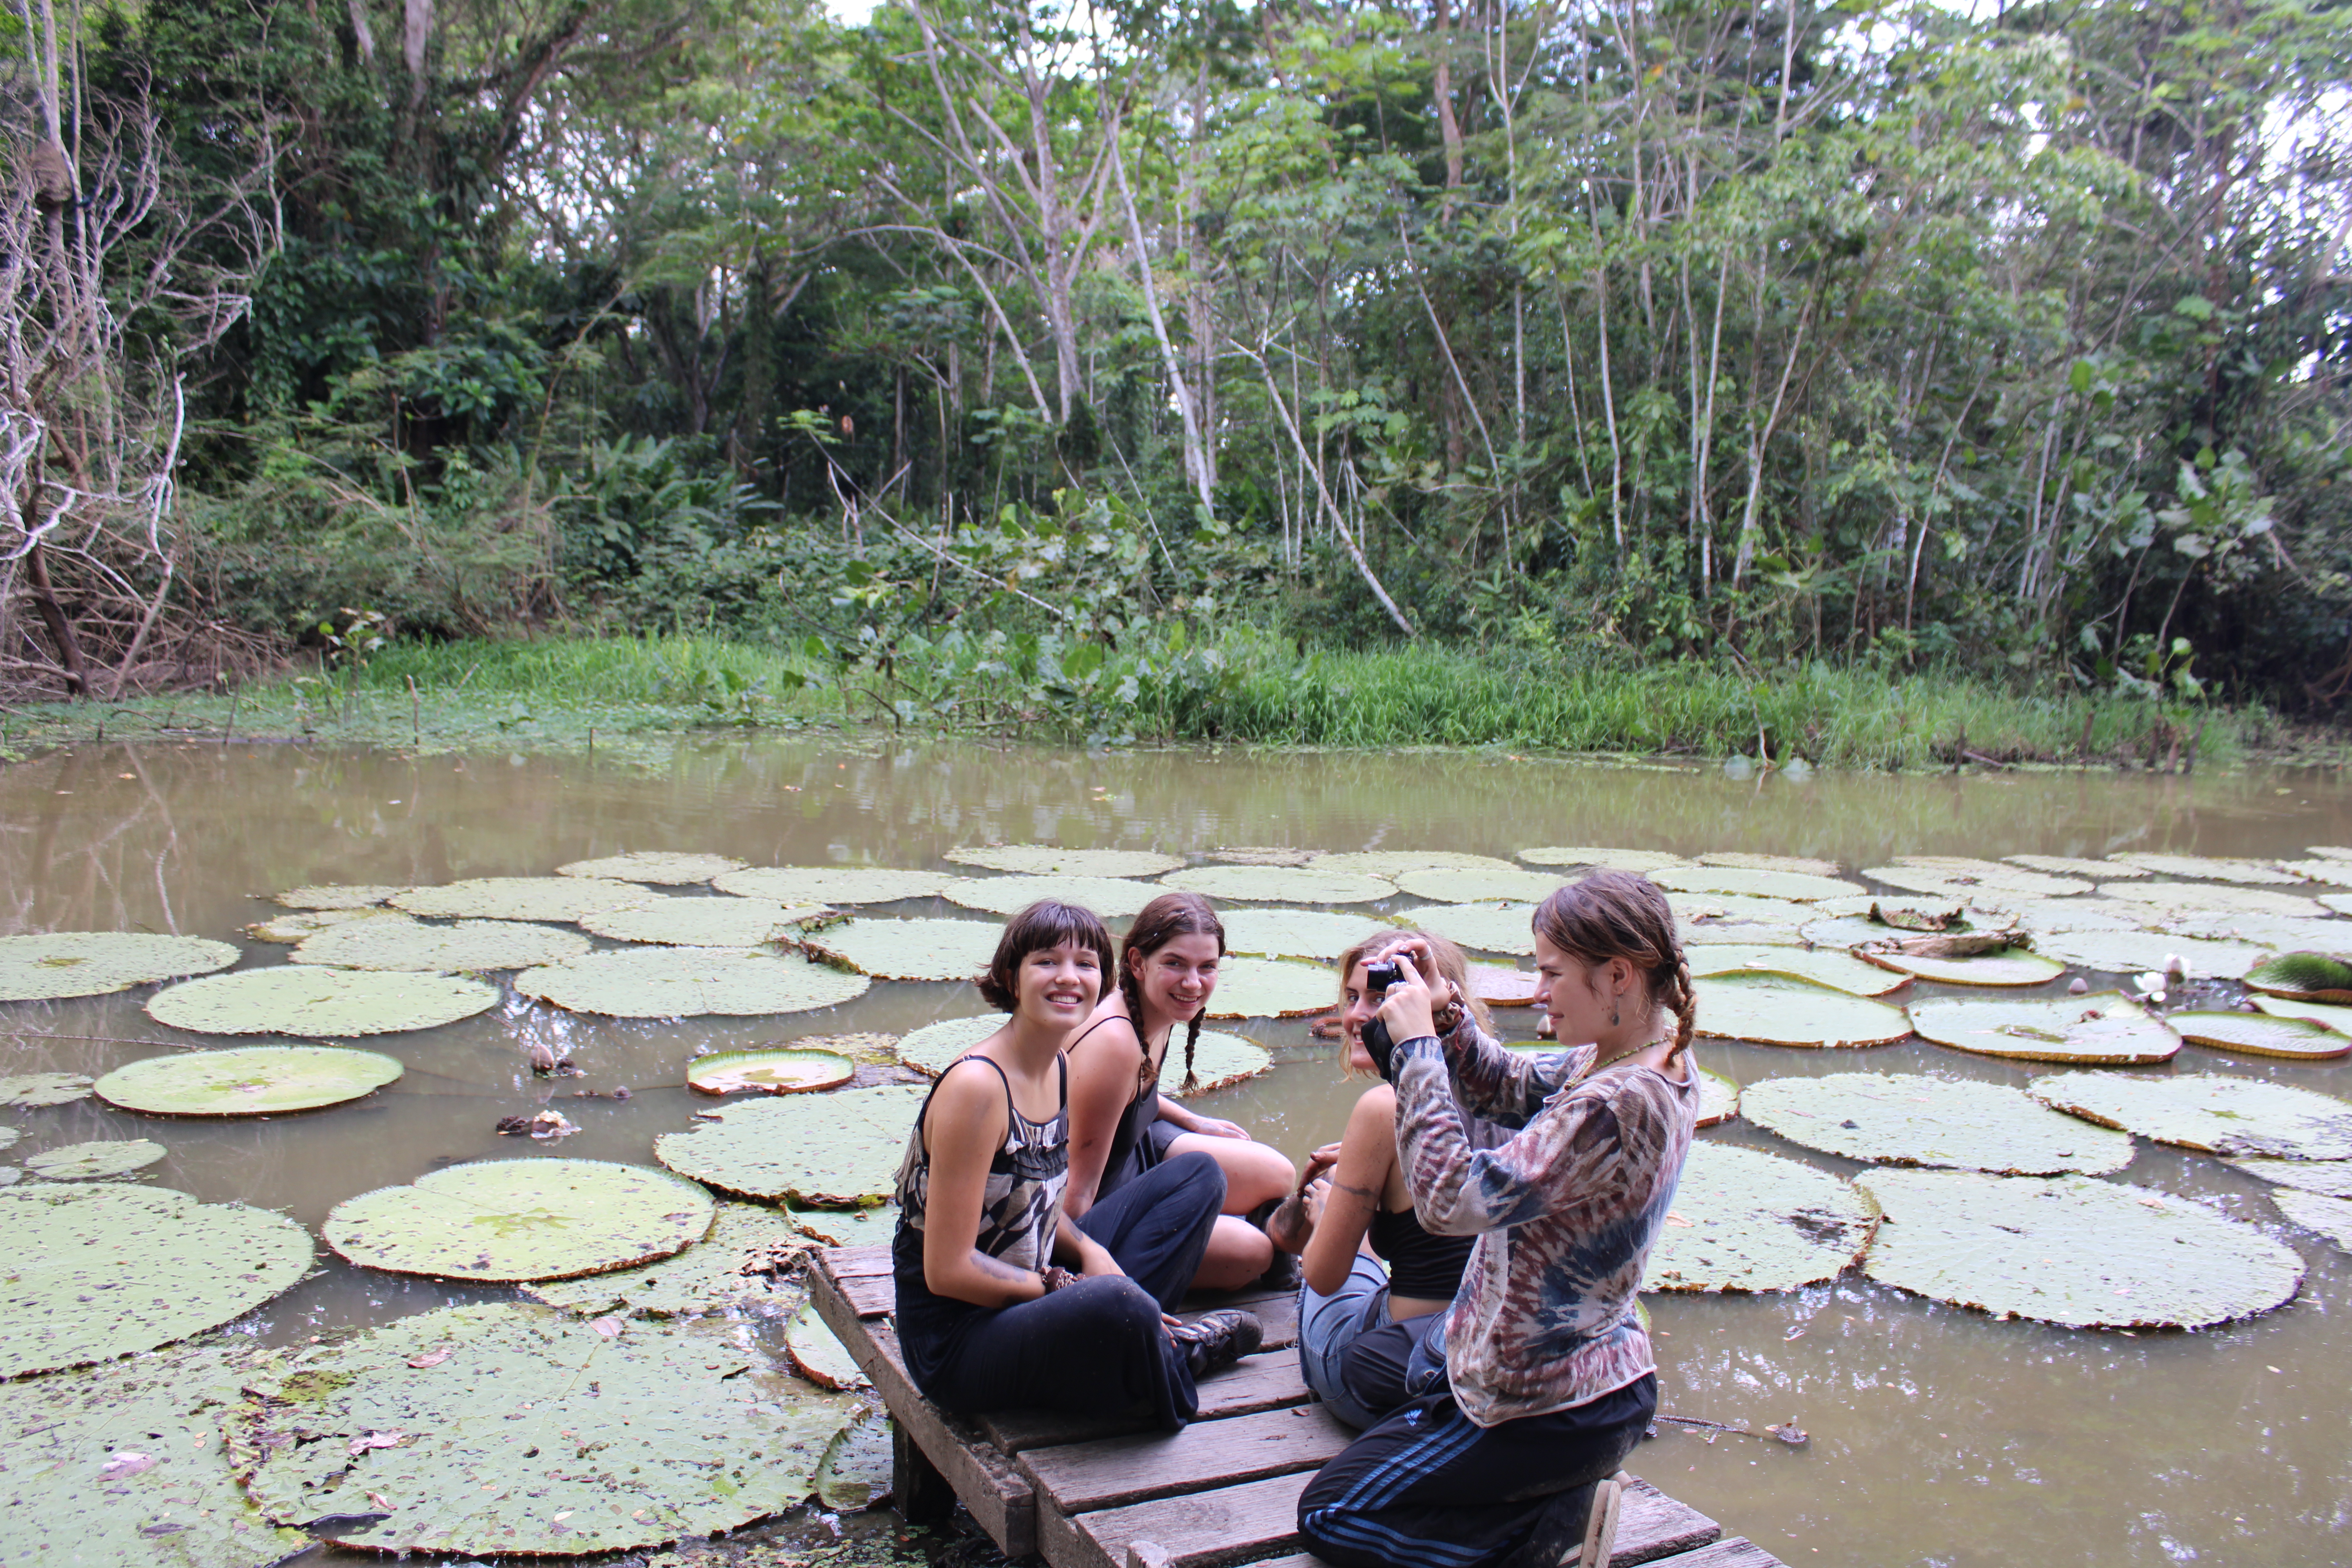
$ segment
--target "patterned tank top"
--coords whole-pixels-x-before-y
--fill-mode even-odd
[[[985,1179],[979,1230],[973,1244],[976,1250],[1020,1269],[1040,1269],[1050,1262],[1067,1180],[1068,1151],[1066,1060],[1056,1054],[1060,1104],[1052,1120],[1031,1121],[1017,1110],[1003,1067],[984,1056],[964,1058],[986,1063],[1004,1082],[1008,1125],[1004,1142],[993,1155]],[[916,1121],[898,1181],[897,1197],[901,1213],[894,1260],[903,1286],[910,1261],[918,1285],[920,1281],[920,1239],[927,1205],[929,1165],[922,1131],[931,1098],[928,1094]]]

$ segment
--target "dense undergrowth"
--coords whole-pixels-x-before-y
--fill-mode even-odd
[[[1202,742],[1370,748],[1443,746],[1759,758],[1835,768],[1906,770],[2040,763],[2163,769],[2230,765],[2256,753],[2309,750],[2265,710],[2087,693],[2013,692],[1959,672],[1899,673],[1806,662],[1752,671],[1681,660],[1610,667],[1516,647],[1484,652],[1424,645],[1362,652],[1302,649],[1281,638],[1235,629],[1213,640],[1190,640],[1179,630],[1109,646],[1027,635],[900,638],[887,656],[845,652],[814,637],[793,645],[693,635],[402,644],[227,694],[16,710],[0,746],[16,754],[90,737],[277,738],[440,748],[616,745],[634,734],[689,730],[846,728],[1101,744]]]

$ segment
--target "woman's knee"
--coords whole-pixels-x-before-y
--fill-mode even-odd
[[[1204,1152],[1193,1152],[1172,1155],[1161,1167],[1171,1173],[1168,1178],[1178,1192],[1196,1202],[1206,1204],[1212,1213],[1223,1206],[1227,1188],[1227,1173],[1215,1159]]]
[[[1085,1279],[1057,1293],[1066,1299],[1069,1309],[1082,1310],[1087,1321],[1108,1332],[1140,1339],[1156,1339],[1163,1332],[1160,1304],[1148,1291],[1126,1276],[1097,1276]]]

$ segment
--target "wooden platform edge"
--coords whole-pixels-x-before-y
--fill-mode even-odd
[[[808,1272],[811,1299],[818,1312],[874,1384],[899,1428],[945,1479],[1006,1557],[1024,1556],[1036,1549],[1036,1500],[1034,1489],[987,1440],[937,1407],[915,1388],[896,1350],[895,1333],[887,1324],[864,1320],[822,1261]]]

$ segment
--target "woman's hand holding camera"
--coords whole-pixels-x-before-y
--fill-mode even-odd
[[[1382,993],[1379,1015],[1395,1043],[1441,1033],[1437,1014],[1447,1014],[1452,1022],[1459,1022],[1461,994],[1452,982],[1440,978],[1434,985],[1444,987],[1442,995],[1421,973],[1431,964],[1426,949],[1416,944],[1397,948],[1390,956],[1399,973]]]

